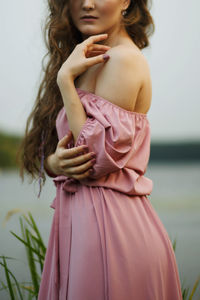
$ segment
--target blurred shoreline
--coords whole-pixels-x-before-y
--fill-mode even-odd
[[[166,142],[161,141],[157,141],[151,140],[151,144],[150,155],[149,163],[157,163],[182,162],[186,163],[187,162],[200,162],[200,140],[186,141],[164,141]],[[18,163],[16,159],[17,152],[20,144],[22,140],[22,136],[14,134],[7,133],[0,130],[0,173],[4,169],[14,169],[18,168]]]
[[[200,262],[198,258],[200,253],[200,199],[199,176],[200,162],[184,163],[178,163],[171,162],[167,163],[149,163],[146,174],[147,177],[153,180],[153,190],[150,196],[148,197],[152,205],[166,229],[171,240],[177,239],[176,256],[181,279],[186,281],[187,285],[192,287],[200,271]],[[46,245],[49,237],[54,211],[50,206],[56,194],[56,189],[51,178],[47,177],[46,182],[42,190],[41,196],[38,200],[37,195],[39,190],[38,181],[28,184],[28,177],[25,177],[24,183],[22,183],[17,170],[4,170],[0,175],[1,203],[0,221],[1,225],[1,232],[0,237],[1,241],[0,254],[20,259],[20,262],[14,261],[8,265],[14,270],[15,275],[19,281],[25,281],[29,277],[29,273],[25,259],[24,247],[8,232],[11,230],[20,235],[19,212],[11,217],[4,228],[3,225],[4,219],[9,210],[18,209],[24,212],[30,211],[34,217],[39,227],[39,229]],[[3,269],[0,273],[1,280],[4,280]],[[0,293],[0,298],[4,299],[2,293]],[[199,299],[194,296],[194,300]]]

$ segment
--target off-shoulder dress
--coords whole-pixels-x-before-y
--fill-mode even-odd
[[[41,281],[38,299],[43,300],[159,300],[182,300],[180,279],[174,251],[166,229],[154,209],[148,197],[151,193],[153,185],[151,180],[144,175],[148,164],[150,152],[150,125],[146,114],[128,111],[95,94],[76,88],[78,95],[87,115],[87,119],[82,127],[76,142],[70,141],[67,148],[86,144],[90,151],[96,152],[96,162],[94,166],[94,173],[89,177],[80,181],[64,176],[58,176],[53,178],[56,188],[56,196],[50,206],[54,209],[54,213],[50,233]],[[64,106],[58,114],[56,121],[57,133],[59,140],[70,131]]]

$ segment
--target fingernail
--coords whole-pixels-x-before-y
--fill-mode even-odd
[[[106,60],[110,58],[111,57],[107,54],[103,54],[103,59]]]
[[[87,147],[86,145],[82,147],[83,150],[87,150],[88,151],[89,150],[88,145]]]
[[[94,169],[90,169],[89,172],[91,174],[95,173],[94,172]]]

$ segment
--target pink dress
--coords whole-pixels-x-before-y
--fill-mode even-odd
[[[152,190],[152,181],[144,175],[148,163],[150,151],[150,127],[146,114],[128,111],[95,94],[76,88],[78,94],[87,114],[87,119],[74,146],[73,141],[68,144],[68,148],[84,144],[88,145],[90,151],[96,152],[96,162],[94,166],[94,174],[87,178],[80,181],[64,176],[58,176],[53,178],[56,188],[56,196],[50,206],[55,210],[51,227],[38,298],[40,300],[123,300],[182,300],[181,288],[177,264],[173,248],[166,229],[152,206],[148,197]],[[56,122],[57,133],[59,140],[68,133],[69,129],[64,106],[58,114]]]

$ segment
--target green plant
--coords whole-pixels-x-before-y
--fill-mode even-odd
[[[12,231],[10,231],[18,240],[24,244],[26,251],[26,255],[28,263],[30,273],[31,277],[31,282],[27,282],[19,283],[18,282],[13,273],[9,270],[7,262],[8,259],[14,259],[9,257],[1,256],[2,262],[0,262],[0,265],[3,266],[7,283],[7,286],[1,281],[2,286],[0,290],[7,289],[9,293],[11,299],[25,299],[25,295],[29,299],[37,298],[43,267],[45,257],[46,249],[43,240],[36,224],[30,212],[28,212],[28,217],[24,214],[19,218],[21,230],[22,237],[19,236]],[[13,213],[9,211],[6,218],[8,219],[8,216],[12,215]],[[13,278],[14,282],[11,281]]]
[[[30,212],[28,212],[28,217],[24,213],[20,218],[20,225],[21,229],[22,237],[20,237],[13,232],[9,231],[21,242],[22,242],[26,249],[26,254],[32,282],[23,282],[19,283],[14,275],[8,267],[7,260],[11,259],[14,260],[16,259],[14,258],[4,256],[0,256],[1,260],[0,265],[3,266],[7,283],[7,287],[1,279],[1,286],[0,290],[7,289],[12,300],[20,299],[21,300],[25,298],[29,300],[34,298],[37,299],[43,266],[45,257],[46,249],[43,240],[36,224]],[[192,300],[200,281],[200,275],[195,282],[191,292],[189,295],[189,288],[184,287],[184,283],[181,284],[181,288],[183,300]],[[7,221],[14,212],[18,212],[18,210],[12,210],[7,213],[6,219]],[[176,248],[176,238],[172,243],[174,253]],[[14,282],[11,281],[13,278]]]
[[[184,287],[184,280],[181,284],[181,286],[182,296],[183,300],[192,300],[195,293],[197,289],[198,285],[200,281],[200,275],[195,282],[192,288],[192,290],[190,294],[191,295],[187,295],[189,294],[189,287]],[[175,253],[176,247],[176,237],[172,243],[173,249]],[[200,300],[200,298],[198,299]]]

